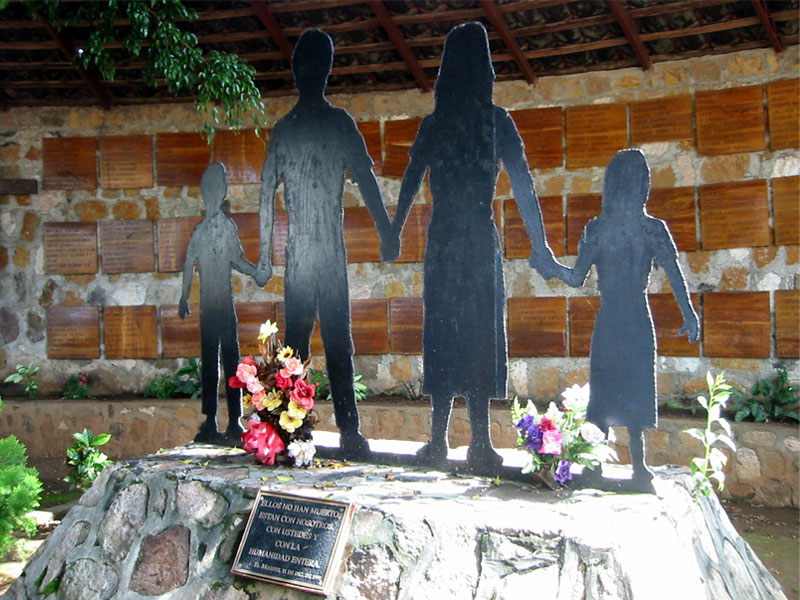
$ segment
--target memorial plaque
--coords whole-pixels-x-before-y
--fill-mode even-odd
[[[161,336],[162,354],[163,358],[182,358],[197,357],[201,355],[201,344],[199,314],[199,304],[190,304],[190,314],[184,319],[179,318],[177,305],[165,305],[160,307]]]
[[[695,187],[651,189],[646,209],[649,214],[665,221],[679,251],[693,251],[697,249],[697,239],[695,209]]]
[[[211,150],[203,137],[198,133],[182,133],[157,133],[156,165],[157,171],[157,182],[159,186],[199,186],[203,173],[210,163]]]
[[[508,299],[508,351],[510,357],[566,356],[567,344],[567,303],[565,297],[516,297]]]
[[[257,264],[259,259],[259,240],[260,234],[259,217],[258,213],[233,213],[229,216],[235,221],[238,230],[238,234],[244,253],[244,257],[252,263]]]
[[[202,217],[187,217],[165,218],[157,220],[158,250],[159,272],[173,272],[182,271],[186,258],[186,249],[194,227],[201,221]]]
[[[232,568],[233,574],[265,581],[308,592],[326,595],[330,592],[338,573],[355,508],[352,504],[266,491],[263,487],[257,495]]]
[[[566,108],[566,147],[567,169],[595,166],[606,166],[616,151],[628,147],[627,108],[626,104],[606,104],[602,105],[575,106]]]
[[[770,137],[770,149],[774,150],[786,148],[800,148],[800,79],[791,79],[771,82],[766,85],[768,108],[768,114]]]
[[[386,121],[384,125],[384,136],[385,156],[383,166],[383,177],[402,178],[409,161],[408,152],[415,139],[421,121],[420,117],[402,120]]]
[[[69,138],[43,138],[42,143],[43,178],[43,190],[93,189],[97,188],[96,173],[96,139],[87,137],[71,137]]]
[[[699,344],[689,342],[686,334],[678,335],[683,323],[683,317],[672,293],[661,293],[659,294],[649,294],[648,298],[657,338],[657,355],[668,356],[690,356],[695,357],[699,356]],[[699,314],[699,297],[696,293],[690,295],[696,313]]]
[[[157,319],[155,306],[108,306],[104,308],[105,344],[105,359],[146,359],[158,357],[157,344]]]
[[[380,238],[373,220],[367,208],[359,206],[345,208],[343,224],[348,263],[380,262]]]
[[[550,168],[562,166],[564,161],[563,142],[563,113],[560,107],[531,109],[511,111],[510,114],[516,125],[525,147],[525,153],[529,168]]]
[[[646,143],[663,141],[686,140],[693,140],[693,119],[691,94],[629,103],[630,104],[631,145],[635,146]]]
[[[770,292],[718,292],[703,294],[703,325],[704,355],[712,357],[770,358]]]
[[[390,353],[395,354],[421,354],[422,350],[423,304],[422,298],[395,297],[389,300],[390,323]]]
[[[601,214],[602,210],[602,194],[572,194],[567,197],[566,231],[567,239],[567,255],[576,255],[579,241],[586,225],[592,218]]]
[[[324,357],[325,354],[320,332],[320,323],[318,318],[316,318],[310,342],[310,350],[311,356]],[[286,331],[285,312],[285,302],[276,302],[274,306],[275,308],[275,321],[278,325],[282,339]]]
[[[800,290],[775,290],[776,347],[776,357],[783,358],[800,358]]]
[[[355,353],[361,355],[387,354],[389,350],[389,332],[388,307],[386,299],[363,299],[361,300],[351,300],[351,319],[352,335]]]
[[[766,180],[753,180],[700,186],[699,191],[702,249],[707,250],[770,245],[771,233],[770,229],[767,184]]]
[[[135,136],[103,136],[99,138],[100,162],[100,175],[101,187],[107,189],[134,188],[150,188],[154,186],[153,167],[153,143],[152,136],[142,135]]]
[[[504,204],[505,256],[509,258],[529,258],[531,253],[531,244],[517,205],[514,200],[506,200]],[[556,256],[563,256],[565,244],[565,221],[563,211],[563,200],[561,196],[547,196],[539,198],[547,241]]]
[[[586,296],[569,298],[569,325],[570,357],[589,356],[595,320],[600,307],[601,300],[599,296]]]
[[[430,222],[431,210],[431,206],[427,205],[413,204],[410,210],[401,235],[401,254],[395,263],[407,263],[422,262],[424,256],[427,237],[427,230]],[[390,218],[394,218],[396,206],[386,207]]]
[[[97,225],[93,222],[64,222],[54,223],[45,223],[44,235],[45,253],[45,271],[49,274],[93,274],[97,272]]]
[[[800,176],[794,176],[771,179],[773,206],[775,243],[783,245],[794,244],[800,244]]]
[[[51,307],[47,309],[46,323],[47,329],[47,356],[51,359],[95,359],[100,358],[100,327],[99,308],[95,306],[86,306],[82,307]]]
[[[383,172],[382,149],[382,142],[381,137],[380,122],[375,121],[369,122],[358,122],[357,126],[364,139],[366,145],[367,151],[373,162],[372,170],[376,176],[381,176]]]
[[[696,91],[697,150],[700,155],[715,155],[757,151],[766,149],[765,121],[762,86],[749,86],[722,90]]]
[[[153,222],[149,220],[121,220],[117,221],[100,221],[101,253],[103,272],[107,274],[151,272],[155,270],[155,260]]]
[[[227,130],[222,130],[215,133],[213,143],[213,161],[224,163],[226,170],[228,184],[237,184],[260,183],[260,177],[266,153],[265,131],[260,136],[256,136],[254,128],[237,133]]]
[[[239,343],[239,351],[241,356],[250,355],[259,355],[258,338],[261,324],[268,320],[275,321],[274,302],[251,302],[249,303],[236,303],[237,328]],[[285,329],[280,330],[278,336],[282,341],[285,336]]]

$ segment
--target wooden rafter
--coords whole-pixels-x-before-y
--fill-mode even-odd
[[[752,0],[752,3],[761,23],[769,38],[774,51],[777,53],[783,52],[784,48],[781,38],[770,16],[768,9],[764,0]]]
[[[533,85],[536,80],[536,76],[529,62],[521,50],[517,41],[503,16],[498,10],[497,6],[493,0],[481,0],[481,5],[487,17],[497,31],[513,58],[528,84]]]
[[[386,32],[390,39],[394,44],[397,50],[422,91],[427,92],[431,91],[432,87],[427,77],[412,51],[409,47],[402,33],[386,7],[381,0],[367,0],[370,6],[377,17],[382,27]]]
[[[98,101],[104,110],[109,110],[111,106],[111,99],[108,93],[95,78],[82,67],[75,59],[76,51],[70,40],[60,35],[58,31],[43,18],[40,17],[40,22],[66,58],[73,64],[80,77]]]
[[[648,51],[641,39],[637,31],[633,20],[622,4],[621,0],[607,0],[607,3],[626,37],[641,67],[647,71],[650,67],[651,63]]]
[[[264,0],[251,0],[251,5],[255,11],[258,18],[266,28],[273,40],[278,45],[285,59],[291,63],[293,47],[268,5]]]

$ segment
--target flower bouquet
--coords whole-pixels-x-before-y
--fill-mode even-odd
[[[261,325],[258,338],[261,357],[260,364],[251,357],[245,357],[237,367],[236,375],[229,378],[229,386],[246,389],[247,393],[243,396],[245,411],[251,410],[246,429],[242,434],[243,447],[248,452],[253,453],[258,461],[267,465],[294,460],[294,465],[300,467],[312,464],[315,451],[311,433],[318,420],[314,412],[316,386],[308,381],[308,365],[310,358],[302,362],[291,347],[282,345],[277,338],[278,327],[269,320]]]
[[[586,421],[586,411],[589,399],[589,384],[582,386],[574,385],[562,393],[562,409],[558,408],[555,402],[551,402],[545,414],[539,414],[531,401],[523,408],[516,398],[511,409],[514,427],[518,429],[517,447],[529,451],[529,460],[522,473],[537,473],[542,470],[549,475],[538,474],[549,485],[549,477],[561,485],[572,479],[571,466],[576,463],[592,470],[598,464],[617,458],[615,451],[609,447],[605,434],[595,425]]]

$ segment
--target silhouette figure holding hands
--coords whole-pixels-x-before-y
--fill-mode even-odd
[[[489,399],[506,396],[505,298],[500,247],[492,207],[499,158],[510,176],[513,191],[533,247],[532,255],[540,269],[552,268],[555,262],[544,236],[541,211],[525,159],[522,142],[509,113],[492,103],[493,74],[486,31],[478,22],[454,27],[446,39],[439,75],[435,85],[435,110],[421,122],[403,180],[393,230],[399,248],[399,237],[424,174],[429,169],[433,203],[424,261],[423,392],[432,396],[432,437],[418,454],[419,461],[437,466],[445,464],[448,450],[447,431],[454,396],[463,396],[467,401],[472,433],[468,454],[468,467],[475,472],[494,473],[503,460],[492,448],[489,423]]]
[[[193,230],[188,244],[183,272],[182,291],[179,303],[179,316],[182,320],[190,312],[188,301],[194,266],[197,262],[201,283],[200,306],[202,400],[202,411],[206,418],[194,441],[237,445],[241,443],[241,390],[227,385],[228,378],[235,375],[239,357],[239,348],[231,278],[231,267],[244,274],[256,277],[256,266],[244,258],[236,223],[222,212],[222,204],[227,192],[227,179],[224,164],[217,162],[207,168],[201,180],[201,193],[206,206],[205,217]],[[224,435],[217,431],[216,417],[218,396],[220,352],[225,376],[229,421]]]
[[[699,335],[699,323],[690,299],[679,263],[676,247],[665,223],[647,214],[645,208],[650,188],[650,171],[643,153],[638,148],[616,152],[606,170],[601,215],[588,222],[579,243],[577,260],[573,270],[557,264],[554,273],[573,288],[582,285],[591,266],[596,266],[601,305],[596,318],[590,353],[590,398],[586,418],[607,433],[610,426],[626,426],[629,434],[634,490],[652,492],[652,475],[645,463],[643,430],[657,425],[655,334],[646,291],[653,260],[665,270],[684,319],[680,334],[687,333],[690,342],[695,342]],[[602,483],[600,466],[593,471],[584,471],[586,483]]]
[[[285,298],[286,314],[285,342],[304,359],[309,356],[311,336],[318,311],[336,422],[341,434],[340,448],[346,457],[356,459],[369,457],[369,445],[359,431],[359,417],[353,389],[353,349],[343,227],[343,188],[346,169],[359,189],[381,237],[383,256],[397,253],[391,246],[390,223],[371,169],[372,161],[354,121],[346,111],[332,106],[323,95],[334,57],[331,37],[317,29],[303,31],[294,50],[292,65],[299,99],[290,112],[276,123],[263,169],[260,208],[261,239],[258,284],[262,285],[272,276],[271,251],[276,187],[284,180],[284,198],[289,220],[286,250]]]

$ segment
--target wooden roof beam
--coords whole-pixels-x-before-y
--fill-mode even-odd
[[[607,0],[607,4],[613,13],[618,23],[622,29],[639,63],[644,70],[649,70],[651,63],[649,52],[642,41],[637,31],[633,20],[622,4],[621,0]]]
[[[109,110],[111,106],[111,97],[94,76],[87,72],[76,60],[76,51],[70,40],[64,37],[48,22],[44,18],[39,17],[40,22],[66,58],[73,64],[80,77],[98,101],[104,110]]]
[[[273,40],[278,46],[286,60],[291,64],[293,50],[293,46],[289,40],[266,2],[262,0],[251,0],[251,5],[255,11],[259,19],[266,28]]]
[[[500,13],[494,0],[481,0],[481,5],[487,17],[499,34],[501,38],[513,57],[515,62],[523,75],[528,84],[533,85],[536,80],[536,76],[529,62],[523,53],[516,39],[504,18]]]
[[[386,32],[414,77],[418,85],[423,92],[430,92],[432,87],[425,73],[407,43],[402,33],[384,4],[382,0],[367,0],[370,6],[377,17],[382,27]]]
[[[755,11],[759,18],[763,27],[765,30],[769,39],[773,49],[777,54],[785,50],[779,34],[770,16],[768,9],[764,0],[752,0]]]

